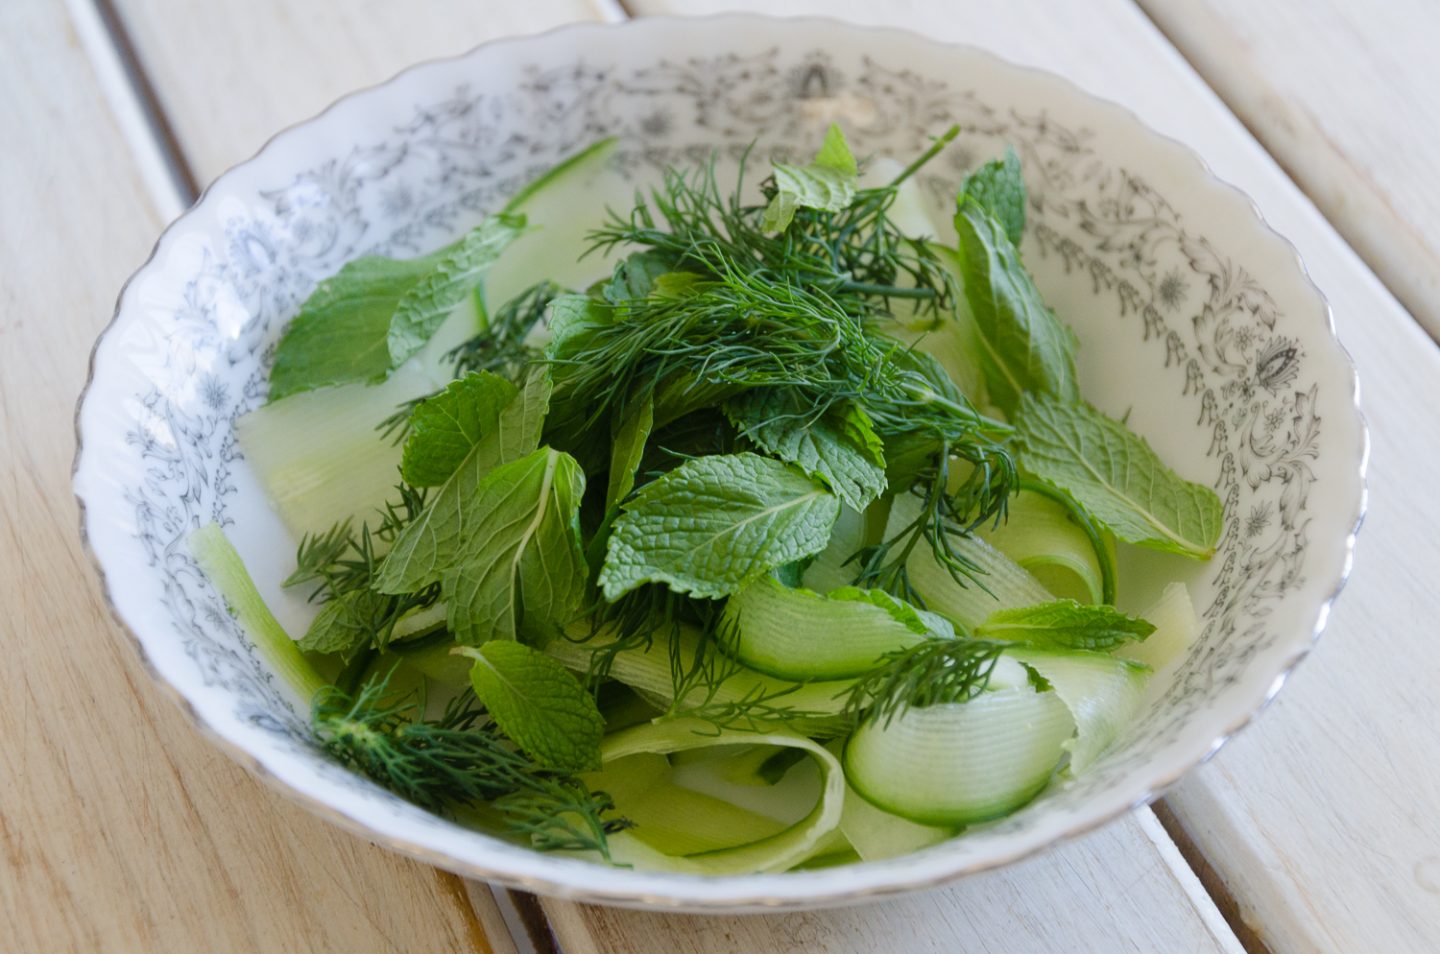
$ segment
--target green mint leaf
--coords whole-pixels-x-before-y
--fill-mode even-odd
[[[1061,322],[1045,304],[1001,224],[972,196],[963,196],[955,220],[963,269],[964,291],[978,333],[976,337],[990,399],[1008,414],[1013,411],[1023,393],[1033,392],[1073,401],[1079,396],[1074,357],[1076,341],[1073,331]]]
[[[1026,220],[1027,192],[1018,156],[1012,147],[1007,147],[1004,158],[986,163],[965,179],[959,194],[975,199],[1002,227],[1008,239],[1015,248],[1019,248]]]
[[[471,451],[498,422],[501,412],[519,394],[516,385],[490,372],[476,372],[453,382],[443,391],[419,404],[409,417],[409,434],[404,447],[401,468],[402,478],[415,488],[441,485],[452,476]]]
[[[975,635],[980,638],[1021,643],[1044,649],[1106,651],[1126,642],[1146,639],[1156,628],[1148,621],[1121,613],[1112,606],[1100,604],[1083,604],[1071,599],[1062,599],[1052,602],[1028,607],[999,610],[976,628]]]
[[[697,273],[686,271],[672,271],[656,276],[653,284],[652,295],[657,298],[684,298],[697,291],[697,286],[706,281],[705,277]]]
[[[838,498],[798,470],[774,459],[744,453],[695,458],[644,487],[625,507],[610,538],[599,582],[609,601],[647,582],[662,582],[675,591],[707,599],[730,595],[774,568],[819,552],[826,544],[840,508]]]
[[[550,378],[543,368],[532,372],[523,388],[495,418],[480,429],[482,435],[427,504],[421,515],[398,535],[380,567],[374,587],[383,593],[408,594],[439,580],[442,572],[453,564],[461,540],[468,536],[484,510],[475,493],[483,479],[495,468],[529,454],[537,448],[550,396]]]
[[[633,402],[619,421],[613,436],[605,507],[607,513],[617,506],[634,489],[636,473],[642,461],[648,439],[654,424],[654,402],[652,398]]]
[[[559,661],[525,645],[500,639],[463,653],[476,661],[470,673],[475,694],[502,731],[542,767],[571,774],[600,768],[600,744],[605,724],[591,695]]]
[[[550,337],[546,347],[546,357],[552,361],[563,358],[579,342],[583,342],[590,332],[607,324],[609,311],[607,305],[587,295],[575,294],[565,294],[554,297],[548,306],[546,322]]]
[[[493,469],[474,491],[473,517],[451,565],[441,574],[441,592],[447,608],[447,626],[461,645],[477,645],[492,639],[517,639],[523,632],[541,640],[573,619],[584,596],[588,573],[580,537],[578,511],[585,484],[584,475],[572,456],[547,447]]]
[[[1184,480],[1164,464],[1146,442],[1121,423],[1083,404],[1072,404],[1026,395],[1021,402],[1015,424],[1021,447],[1020,463],[1033,475],[1070,494],[1095,519],[1107,526],[1120,540],[1204,560],[1212,556],[1222,530],[1223,510],[1219,498],[1207,487]]]
[[[398,303],[388,329],[387,342],[392,367],[397,367],[423,347],[449,314],[478,284],[503,251],[524,231],[524,216],[494,215],[446,249],[431,271],[405,293]]]
[[[822,144],[813,161],[814,166],[831,169],[844,175],[858,177],[858,164],[849,147],[842,130],[837,124],[832,123],[828,128]]]
[[[298,644],[299,649],[306,652],[351,654],[369,645],[376,633],[389,605],[390,598],[367,587],[349,591],[325,603]]]
[[[782,232],[789,226],[797,209],[802,207],[834,212],[842,211],[853,202],[858,184],[858,166],[838,126],[832,124],[814,161],[804,167],[775,162],[773,172],[777,192],[763,215],[762,228],[769,232]]]
[[[523,228],[523,218],[495,215],[453,244],[421,258],[402,260],[368,256],[347,263],[337,274],[319,283],[279,341],[269,380],[271,401],[316,388],[354,382],[379,382],[423,344],[455,306],[465,297],[501,249]]]
[[[769,454],[795,465],[826,484],[843,502],[856,510],[863,510],[886,490],[884,446],[862,408],[849,403],[835,407],[818,417],[793,390],[785,388],[761,388],[748,391],[726,403],[726,414],[741,433]]]
[[[826,597],[833,600],[866,602],[887,611],[892,619],[903,624],[913,633],[941,638],[956,638],[955,625],[940,614],[919,608],[895,597],[884,590],[847,586],[832,590]]]
[[[902,624],[913,633],[920,635],[927,635],[931,628],[915,606],[898,599],[883,590],[847,586],[835,589],[826,594],[826,598],[830,600],[867,603],[885,610],[893,620]]]
[[[601,286],[601,294],[606,301],[612,304],[619,304],[628,300],[645,298],[650,295],[659,277],[672,271],[674,267],[669,257],[653,251],[635,252],[616,264],[611,278]]]
[[[763,216],[761,226],[763,231],[776,233],[785,231],[793,220],[794,216],[800,205],[799,197],[795,193],[787,191],[779,191],[771,200],[767,207]]]

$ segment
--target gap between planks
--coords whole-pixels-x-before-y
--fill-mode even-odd
[[[195,180],[179,149],[178,143],[130,42],[119,15],[108,0],[64,0],[84,53],[94,69],[99,87],[134,158],[159,217],[168,222],[190,206],[199,195]]]

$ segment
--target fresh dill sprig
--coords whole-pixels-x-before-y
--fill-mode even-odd
[[[788,229],[768,235],[763,227],[764,209],[776,191],[771,179],[761,185],[766,204],[742,204],[747,155],[741,161],[735,189],[726,196],[718,186],[714,160],[691,171],[668,169],[661,186],[637,203],[627,218],[613,212],[607,224],[590,234],[598,249],[637,244],[669,256],[679,269],[706,272],[711,251],[730,261],[751,263],[789,281],[825,293],[856,314],[884,313],[891,299],[910,299],[935,312],[951,306],[956,290],[954,281],[925,242],[905,237],[888,217],[901,183],[931,159],[959,132],[954,126],[896,179],[885,186],[858,190],[852,203],[838,213],[799,208]]]
[[[565,290],[552,281],[544,280],[524,290],[498,310],[485,330],[462,343],[447,353],[446,359],[453,364],[456,378],[477,371],[489,371],[516,381],[522,380],[525,370],[535,358],[536,350],[526,343],[533,330],[543,321],[550,302]]]
[[[338,522],[327,531],[303,536],[297,550],[297,568],[282,584],[287,587],[312,583],[316,586],[308,597],[311,602],[324,603],[357,589],[368,587],[374,578],[380,559],[376,551],[376,541],[389,546],[403,529],[419,517],[426,504],[426,489],[412,487],[402,482],[395,487],[399,500],[386,502],[373,531],[368,521],[357,533],[349,519]]]
[[[983,569],[954,545],[954,539],[968,534],[985,522],[1004,519],[1010,489],[1018,479],[1013,470],[999,479],[988,469],[998,464],[990,460],[971,461],[952,453],[950,444],[942,442],[940,452],[924,467],[909,490],[921,502],[914,518],[883,542],[860,551],[856,585],[869,588],[881,588],[920,607],[927,606],[923,597],[910,583],[908,568],[910,556],[923,544],[936,560],[960,586],[975,584],[984,589]],[[960,460],[971,469],[957,490],[949,490],[954,460]]]
[[[786,704],[785,699],[800,689],[803,684],[797,683],[778,689],[756,686],[738,699],[722,702],[715,700],[720,683],[709,687],[707,698],[693,705],[687,705],[671,714],[708,722],[717,734],[724,731],[759,732],[773,731],[777,725],[793,726],[807,719],[823,718],[827,714]],[[727,675],[732,675],[740,669],[734,668]]]
[[[997,661],[1008,644],[969,638],[932,637],[883,656],[879,666],[854,684],[846,698],[845,712],[856,720],[881,721],[885,724],[911,707],[922,707],[967,701],[986,689]]]
[[[368,522],[356,532],[350,520],[338,522],[323,533],[303,536],[297,550],[297,569],[283,582],[286,587],[313,584],[308,601],[322,604],[371,589],[384,552],[401,532],[419,516],[426,506],[426,490],[402,483],[395,488],[400,499],[386,503],[373,530]],[[441,597],[438,582],[407,594],[389,595],[374,593],[361,596],[355,612],[364,607],[364,615],[357,624],[369,634],[362,647],[386,648],[399,620],[414,610],[431,606]]]
[[[415,697],[388,695],[388,677],[373,677],[354,695],[331,685],[319,691],[312,705],[312,727],[317,742],[333,757],[422,808],[443,813],[489,801],[504,815],[509,830],[542,849],[594,850],[609,860],[608,836],[631,825],[627,820],[603,817],[615,807],[608,794],[591,791],[580,779],[542,769],[507,741],[470,693],[452,700],[438,720],[419,719]]]
[[[923,542],[958,580],[975,579],[979,570],[953,548],[950,537],[1002,516],[1018,478],[1009,440],[1011,428],[977,413],[936,361],[882,331],[894,299],[904,299],[939,316],[953,313],[958,293],[955,279],[926,243],[905,237],[888,217],[899,184],[943,148],[952,130],[888,186],[858,190],[853,202],[838,213],[801,207],[786,230],[769,235],[763,226],[765,204],[743,204],[744,162],[734,192],[721,194],[713,162],[688,172],[673,170],[624,217],[617,215],[590,236],[598,250],[637,246],[693,276],[681,294],[655,293],[592,304],[605,318],[570,341],[562,354],[551,358],[556,387],[547,433],[564,443],[623,416],[635,402],[652,402],[657,418],[667,419],[755,388],[790,391],[782,405],[800,407],[815,421],[844,406],[862,409],[887,448],[899,441],[922,461],[909,474],[890,468],[892,493],[919,492],[925,505],[911,528],[862,555],[860,580],[912,600],[904,559]],[[948,490],[950,473],[960,463],[969,469],[958,491]]]

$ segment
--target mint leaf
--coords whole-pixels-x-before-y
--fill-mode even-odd
[[[1019,462],[1033,475],[1069,494],[1089,513],[1123,541],[1205,560],[1212,556],[1222,530],[1223,510],[1219,498],[1207,487],[1184,480],[1164,464],[1146,442],[1123,424],[1083,404],[1071,404],[1025,395],[1014,423],[1022,449]]]
[[[302,638],[297,641],[298,648],[306,652],[351,654],[369,645],[388,609],[390,598],[367,587],[349,591],[325,603]]]
[[[498,254],[523,229],[524,218],[501,215],[490,218],[456,242],[429,255],[404,261],[369,255],[347,263],[337,274],[319,283],[286,330],[279,343],[269,380],[271,401],[316,388],[354,382],[378,382],[422,346],[449,313],[477,283]]]
[[[659,277],[674,270],[669,257],[654,251],[644,251],[631,254],[616,264],[611,278],[601,286],[601,294],[609,304],[619,304],[630,299],[644,298],[650,295]]]
[[[478,427],[481,436],[427,504],[421,515],[398,535],[380,567],[374,586],[382,593],[407,594],[439,580],[442,572],[453,564],[460,541],[472,535],[472,528],[483,512],[483,504],[477,499],[477,487],[492,469],[524,456],[537,449],[550,395],[550,380],[543,368],[531,373],[523,390],[491,420]]]
[[[614,431],[605,507],[607,513],[619,504],[634,489],[636,473],[644,456],[646,444],[654,423],[654,403],[653,397],[640,401],[633,401]]]
[[[1106,651],[1131,640],[1143,640],[1155,631],[1155,626],[1147,621],[1121,613],[1112,606],[1100,604],[1083,604],[1071,599],[1063,599],[1045,604],[997,611],[976,628],[975,635],[981,638],[1022,643],[1044,649]]]
[[[605,724],[592,697],[559,661],[520,643],[501,640],[463,652],[475,661],[470,678],[476,695],[501,730],[538,764],[558,772],[573,773],[600,768],[600,744]]]
[[[647,582],[663,582],[675,591],[713,599],[734,593],[773,568],[822,551],[840,510],[837,498],[797,469],[772,459],[744,453],[695,458],[644,487],[625,507],[622,516],[616,521],[599,582],[608,601]]]
[[[773,164],[773,174],[777,191],[763,215],[762,227],[765,231],[782,232],[789,226],[797,209],[802,207],[834,212],[842,211],[854,201],[858,180],[858,166],[838,126],[832,124],[814,161],[804,167],[780,163]]]
[[[847,586],[835,589],[826,594],[826,599],[849,602],[863,602],[885,610],[893,620],[900,623],[913,633],[924,636],[930,632],[930,627],[920,615],[920,611],[910,604],[899,600],[882,590]]]
[[[387,343],[392,367],[397,367],[423,347],[449,314],[478,284],[506,247],[521,234],[525,226],[525,216],[502,215],[491,217],[447,248],[431,270],[401,297],[388,328]]]
[[[893,596],[884,590],[845,586],[830,591],[825,597],[832,600],[865,602],[885,610],[894,620],[903,624],[914,634],[943,638],[956,638],[955,625],[944,617],[934,612],[918,608]]]
[[[568,454],[542,447],[523,458],[496,467],[477,486],[472,507],[474,516],[450,566],[441,573],[441,592],[447,608],[447,625],[457,641],[464,645],[477,645],[492,639],[517,639],[522,631],[543,638],[575,617],[584,592],[588,574],[579,533],[578,511],[586,480],[579,466]]]
[[[954,224],[958,233],[965,296],[975,321],[980,357],[991,401],[1008,413],[1016,407],[1022,393],[1035,392],[1075,401],[1079,395],[1074,356],[1076,341],[1073,331],[1059,320],[1045,304],[1001,224],[973,196],[962,196]]]
[[[975,199],[1002,227],[1008,239],[1015,248],[1019,248],[1026,220],[1027,192],[1018,156],[1012,147],[1007,147],[1004,158],[986,163],[965,179],[959,194]]]
[[[775,457],[797,465],[809,475],[821,480],[845,503],[856,510],[863,510],[886,490],[884,447],[867,414],[858,406],[848,403],[834,407],[818,417],[793,390],[784,388],[763,388],[749,390],[726,404],[727,415],[744,436]]]
[[[845,176],[858,177],[858,165],[839,126],[833,122],[828,128],[821,146],[813,162],[814,166],[833,170]]]
[[[605,304],[587,295],[575,294],[565,294],[554,297],[548,306],[546,321],[550,339],[546,346],[546,357],[553,361],[564,357],[576,342],[582,341],[589,332],[606,324],[610,308]]]
[[[476,372],[454,381],[443,391],[419,404],[409,417],[409,434],[404,447],[401,469],[403,479],[414,487],[430,487],[442,484],[453,475],[470,452],[497,423],[501,412],[519,393],[514,384],[490,372]]]

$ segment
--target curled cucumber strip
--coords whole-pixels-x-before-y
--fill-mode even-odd
[[[716,686],[712,696],[708,687],[696,686],[682,699],[676,700],[671,665],[671,649],[659,635],[647,650],[625,650],[616,654],[608,675],[627,685],[658,708],[683,716],[687,707],[702,705],[722,706],[763,697],[797,715],[785,722],[784,727],[810,735],[831,736],[843,733],[849,725],[842,713],[851,680],[826,680],[803,683],[781,680],[744,666]],[[593,652],[607,645],[604,634],[580,643],[562,638],[552,639],[544,649],[572,670],[583,673],[588,669]],[[679,657],[692,660],[698,649],[698,637],[693,631],[683,630],[676,636]],[[588,627],[575,627],[572,636],[588,635]]]
[[[977,530],[981,537],[1033,575],[1057,598],[1071,598],[1084,603],[1113,603],[1115,598],[1114,567],[1109,547],[1083,512],[1074,511],[1086,524],[1078,523],[1070,509],[1059,498],[1059,493],[1032,482],[1026,482],[1021,492],[1010,500],[1007,521],[998,527]]]
[[[1010,649],[1007,655],[1032,669],[1047,681],[1070,712],[1076,726],[1075,737],[1065,743],[1070,752],[1069,772],[1074,775],[1085,771],[1105,752],[1124,728],[1132,724],[1141,704],[1150,673],[1148,666],[1099,652]]]
[[[845,748],[844,761],[849,784],[870,803],[885,812],[924,826],[947,828],[978,823],[1009,814],[1030,801],[1045,787],[1064,755],[1064,743],[1074,735],[1074,721],[1057,694],[1024,687],[983,692],[967,702],[908,709],[887,720],[868,720],[853,733]]]
[[[742,663],[760,672],[795,681],[857,677],[874,668],[885,653],[901,649],[925,638],[930,632],[925,620],[911,607],[882,592],[843,587],[825,596],[808,589],[789,588],[768,575],[746,587],[727,602],[722,627],[727,647]]]
[[[787,732],[760,733],[716,730],[710,724],[696,720],[678,719],[629,728],[608,737],[601,745],[602,764],[607,767],[633,756],[648,754],[666,755],[714,746],[763,745],[798,748],[815,761],[820,771],[820,794],[813,808],[798,821],[773,834],[736,845],[689,854],[667,851],[662,838],[652,838],[649,845],[638,836],[638,829],[610,836],[611,855],[618,862],[639,868],[703,875],[725,875],[784,871],[813,856],[821,841],[838,829],[845,798],[845,778],[839,762],[829,751],[807,738]],[[616,796],[618,812],[625,814],[624,793]]]

